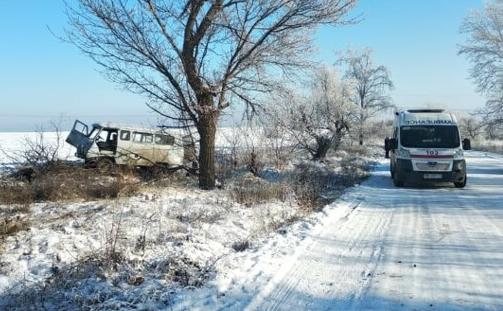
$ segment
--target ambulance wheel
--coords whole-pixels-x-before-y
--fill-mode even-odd
[[[458,182],[454,182],[455,187],[458,188],[464,188],[466,185],[467,179],[466,174],[463,180],[464,181]]]
[[[402,180],[399,178],[397,173],[395,171],[392,175],[393,183],[396,187],[403,187],[404,183],[403,180]]]

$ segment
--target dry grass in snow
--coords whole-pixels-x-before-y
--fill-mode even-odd
[[[218,274],[226,275],[249,259],[272,236],[283,235],[297,223],[339,196],[346,188],[365,179],[371,157],[362,148],[346,146],[345,150],[334,153],[323,163],[299,160],[283,163],[279,167],[266,159],[275,159],[250,143],[249,147],[231,148],[231,161],[220,162],[222,189],[211,191],[198,191],[195,179],[182,174],[168,175],[119,171],[107,176],[65,163],[29,181],[19,178],[0,183],[0,270],[0,309],[27,310],[72,310],[167,309],[182,305],[183,300],[195,289],[206,286]],[[285,153],[284,147],[279,146],[279,153]]]

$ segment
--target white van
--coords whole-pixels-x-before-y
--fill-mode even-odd
[[[465,160],[463,150],[470,150],[470,142],[467,138],[461,143],[460,134],[455,116],[440,109],[415,109],[395,113],[395,118],[393,126],[394,131],[392,138],[385,141],[385,148],[390,158],[390,170],[394,184],[398,187],[402,186],[407,182],[439,181],[448,182],[453,182],[456,187],[461,188],[465,186],[467,181]]]
[[[183,165],[184,159],[184,145],[181,137],[154,129],[149,129],[118,125],[116,124],[94,124],[90,130],[87,125],[80,121],[76,120],[72,129],[66,140],[67,143],[77,148],[76,156],[85,160],[86,163],[95,165],[105,169],[115,164],[133,166],[146,166],[161,165],[173,168]]]

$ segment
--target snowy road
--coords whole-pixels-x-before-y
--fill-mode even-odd
[[[253,298],[245,299],[233,306],[228,305],[223,309],[275,310],[503,310],[503,157],[470,151],[467,156],[469,178],[467,188],[459,190],[449,185],[445,187],[395,188],[390,179],[387,165],[379,165],[369,180],[349,193],[342,201],[343,208],[335,208],[327,213],[326,221],[318,225],[292,255],[284,259],[284,263],[265,284],[255,291],[246,289],[254,280],[245,281],[242,291],[253,293]],[[252,269],[249,275],[262,275]],[[264,264],[258,263],[256,269],[263,269]]]

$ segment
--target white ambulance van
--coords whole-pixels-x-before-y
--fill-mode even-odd
[[[385,141],[385,150],[389,152],[391,176],[395,186],[400,187],[407,182],[423,182],[427,181],[452,182],[456,187],[461,188],[465,186],[467,181],[466,166],[463,150],[470,150],[470,142],[467,138],[461,142],[457,121],[453,114],[440,109],[414,109],[395,113],[392,138]]]

